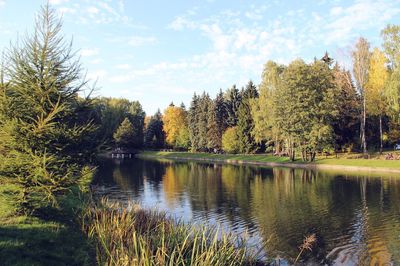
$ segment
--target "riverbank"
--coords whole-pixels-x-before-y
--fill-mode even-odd
[[[284,167],[322,170],[360,171],[369,172],[382,172],[400,174],[400,161],[396,160],[372,159],[323,158],[317,158],[316,162],[309,163],[298,160],[293,162],[286,157],[280,157],[267,154],[241,155],[233,154],[217,154],[201,153],[179,152],[169,152],[145,151],[136,155],[138,158],[162,158],[174,160],[188,160],[223,163],[238,164],[244,164],[277,167]]]

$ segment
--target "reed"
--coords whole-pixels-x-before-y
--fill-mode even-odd
[[[104,200],[99,203],[88,208],[82,219],[83,229],[94,242],[96,247],[97,261],[99,265],[192,265],[252,265],[259,264],[246,247],[246,240],[225,232],[217,227],[195,226],[171,219],[161,212],[136,208],[130,210],[117,204],[111,204]]]

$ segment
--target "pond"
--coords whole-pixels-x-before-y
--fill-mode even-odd
[[[400,178],[396,174],[372,175],[357,173],[340,173],[299,169],[258,167],[252,166],[142,159],[129,160],[104,160],[100,165],[95,187],[97,193],[123,203],[138,202],[144,207],[156,208],[165,211],[174,217],[199,224],[218,224],[231,231],[249,238],[249,243],[255,247],[262,247],[263,255],[273,259],[280,259],[283,264],[290,262],[299,252],[298,246],[302,243],[304,236],[313,233],[317,235],[318,245],[304,257],[310,262],[343,265],[381,265],[400,264]]]

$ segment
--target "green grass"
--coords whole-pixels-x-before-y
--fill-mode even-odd
[[[54,219],[54,217],[44,218],[22,215],[17,213],[17,199],[20,189],[15,185],[0,183],[0,265],[92,265],[92,249],[87,239],[82,233],[79,227],[75,226],[73,221],[74,217]]]
[[[179,152],[168,152],[146,151],[139,154],[139,156],[150,156],[162,158],[179,159],[179,158],[186,159],[197,159],[220,160],[232,160],[244,162],[274,163],[292,163],[288,157],[279,157],[268,154],[245,155],[241,154],[237,155],[233,154],[217,154],[201,153]],[[323,157],[317,157],[317,160],[311,164],[325,165],[337,165],[361,167],[372,167],[383,168],[400,169],[400,160],[390,160],[380,159],[378,155],[371,159],[348,159],[343,156],[338,158],[331,156],[327,158]],[[297,160],[293,163],[304,164],[310,164],[300,161],[302,160]]]

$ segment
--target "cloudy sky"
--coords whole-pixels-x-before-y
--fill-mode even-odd
[[[308,0],[302,1],[194,0],[169,1],[141,0],[49,0],[50,4],[63,16],[65,37],[73,39],[75,49],[79,51],[84,66],[90,79],[97,82],[97,95],[129,98],[131,100],[139,100],[148,114],[152,114],[159,108],[163,109],[172,101],[188,105],[194,92],[208,91],[213,97],[220,88],[226,89],[234,84],[242,86],[249,80],[259,83],[263,64],[270,59],[286,64],[299,56],[309,62],[315,57],[321,57],[326,50],[337,60],[347,65],[348,52],[358,37],[365,36],[373,46],[381,46],[380,31],[387,23],[400,24],[400,0],[370,0],[347,1]],[[46,1],[34,0],[0,0],[0,51],[32,29],[35,14]]]

